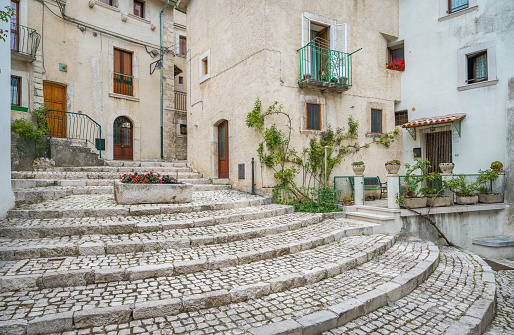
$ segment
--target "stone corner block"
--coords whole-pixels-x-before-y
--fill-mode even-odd
[[[388,282],[381,285],[376,288],[377,289],[386,293],[388,303],[396,301],[402,298],[402,288],[400,284],[393,282]]]
[[[97,308],[88,310],[76,311],[74,314],[74,323],[76,328],[86,328],[90,327],[103,326],[112,324],[125,323],[129,321],[132,310],[132,306],[128,305],[123,305],[119,306],[102,308]]]
[[[136,303],[134,308],[133,315],[134,320],[154,318],[166,315],[171,315],[179,313],[182,309],[182,301],[179,299],[167,299],[165,300],[153,301],[149,301],[141,303]]]
[[[4,276],[0,277],[0,292],[9,291],[16,291],[22,289],[34,288],[37,287],[37,282],[41,275],[16,275],[14,276]]]
[[[305,278],[301,274],[297,273],[293,273],[291,274],[285,275],[271,280],[270,283],[272,292],[276,293],[290,288],[304,286],[305,284]]]
[[[265,296],[269,294],[271,290],[271,285],[268,283],[254,283],[256,284],[251,284],[232,288],[230,291],[231,299],[232,303],[240,302],[255,298],[259,298]]]
[[[221,305],[228,305],[231,301],[231,296],[229,292],[225,290],[220,290],[216,291],[213,291],[200,294],[191,295],[183,298],[183,309],[186,311],[195,311],[199,309],[209,308],[213,307],[217,307]]]
[[[387,296],[385,292],[381,290],[377,289],[372,290],[356,297],[363,303],[364,311],[366,314],[374,311],[380,307],[387,304]]]
[[[350,298],[341,303],[331,306],[327,308],[338,316],[338,321],[337,326],[339,327],[365,314],[364,311],[364,306],[363,302],[359,300],[354,298]]]
[[[0,334],[5,335],[15,335],[26,334],[27,330],[27,321],[25,320],[20,319],[16,319],[14,320],[0,321]]]
[[[328,311],[320,311],[310,314],[306,315],[298,320],[297,320],[303,327],[303,335],[312,335],[319,334],[323,332],[337,327],[338,317],[335,313]]]
[[[55,333],[74,329],[73,328],[73,318],[74,312],[65,312],[63,313],[59,313],[47,315],[40,317],[35,318],[28,322],[27,334],[38,334]]]
[[[302,325],[295,321],[291,320],[282,321],[273,323],[263,326],[255,328],[249,330],[249,333],[253,335],[303,335],[303,329]]]

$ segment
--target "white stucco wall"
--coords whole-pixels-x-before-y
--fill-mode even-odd
[[[14,197],[11,188],[10,146],[10,88],[10,68],[11,64],[10,41],[9,33],[5,42],[0,41],[0,87],[2,88],[0,91],[0,177],[0,218],[4,218],[8,209],[14,206]],[[4,8],[11,3],[7,0],[0,0],[0,8]],[[2,21],[0,24],[0,29],[4,30],[9,29],[9,24]]]
[[[400,0],[400,33],[399,40],[404,40],[406,69],[402,76],[402,99],[395,110],[409,110],[409,120],[442,116],[451,114],[466,113],[466,117],[462,122],[462,130],[460,138],[452,125],[453,135],[452,148],[455,173],[476,173],[480,169],[486,169],[495,160],[506,162],[506,118],[508,87],[508,80],[514,76],[514,64],[511,57],[514,52],[514,1],[479,0],[470,2],[470,8],[459,15],[444,17],[441,8],[447,1],[422,0],[418,1]],[[473,49],[482,49],[488,47],[489,83],[491,85],[462,90],[467,84],[463,84],[466,62],[465,53]],[[412,162],[412,148],[421,147],[424,152],[423,136],[418,133],[415,141],[404,129],[404,157],[406,162]]]

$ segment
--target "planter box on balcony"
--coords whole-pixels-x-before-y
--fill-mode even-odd
[[[427,206],[427,198],[406,198],[405,197],[404,202],[405,207],[410,208],[422,208]]]
[[[458,196],[457,194],[455,202],[458,204],[465,205],[472,205],[477,203],[478,201],[478,195],[470,196]]]
[[[185,183],[179,184],[137,184],[123,183],[118,180],[114,182],[114,191],[115,201],[120,204],[126,205],[139,204],[166,203],[184,203],[191,202],[192,200],[193,185]]]
[[[479,194],[479,202],[482,203],[502,203],[503,201],[503,194],[499,193],[495,194]]]
[[[427,203],[428,207],[439,207],[450,206],[451,204],[451,197],[447,196],[442,196],[444,197],[428,197],[427,199]]]

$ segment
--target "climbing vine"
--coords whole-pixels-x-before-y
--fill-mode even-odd
[[[341,128],[333,129],[329,126],[321,135],[319,140],[311,139],[308,147],[303,149],[300,154],[295,149],[290,147],[292,124],[291,117],[284,110],[284,106],[277,102],[273,103],[263,112],[261,100],[256,99],[253,110],[247,114],[246,121],[247,126],[253,129],[262,136],[262,140],[258,145],[257,151],[259,159],[263,165],[273,170],[278,183],[274,187],[274,197],[279,202],[293,202],[297,210],[312,211],[325,211],[329,208],[333,210],[336,195],[334,191],[329,188],[327,181],[333,169],[348,155],[362,149],[369,148],[371,144],[376,143],[389,147],[399,133],[398,129],[383,135],[377,140],[361,145],[358,141],[358,132],[359,122],[350,117],[348,121],[348,131]],[[278,116],[285,119],[286,123],[279,127],[275,122],[266,127],[266,120],[272,116]],[[293,198],[278,196],[283,189],[292,194]],[[295,179],[302,172],[302,186],[297,185]],[[317,192],[312,192],[311,187],[318,187]],[[325,149],[326,151],[326,170],[325,167]]]

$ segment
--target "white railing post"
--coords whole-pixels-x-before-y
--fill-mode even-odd
[[[364,197],[364,179],[363,175],[359,176],[354,176],[354,185],[355,191],[354,193],[355,197],[354,201],[355,205],[363,205],[364,203],[363,199]]]
[[[397,174],[388,174],[387,177],[387,190],[388,208],[395,209],[399,208],[400,207],[397,201],[397,196],[400,191],[399,180],[399,175]]]

